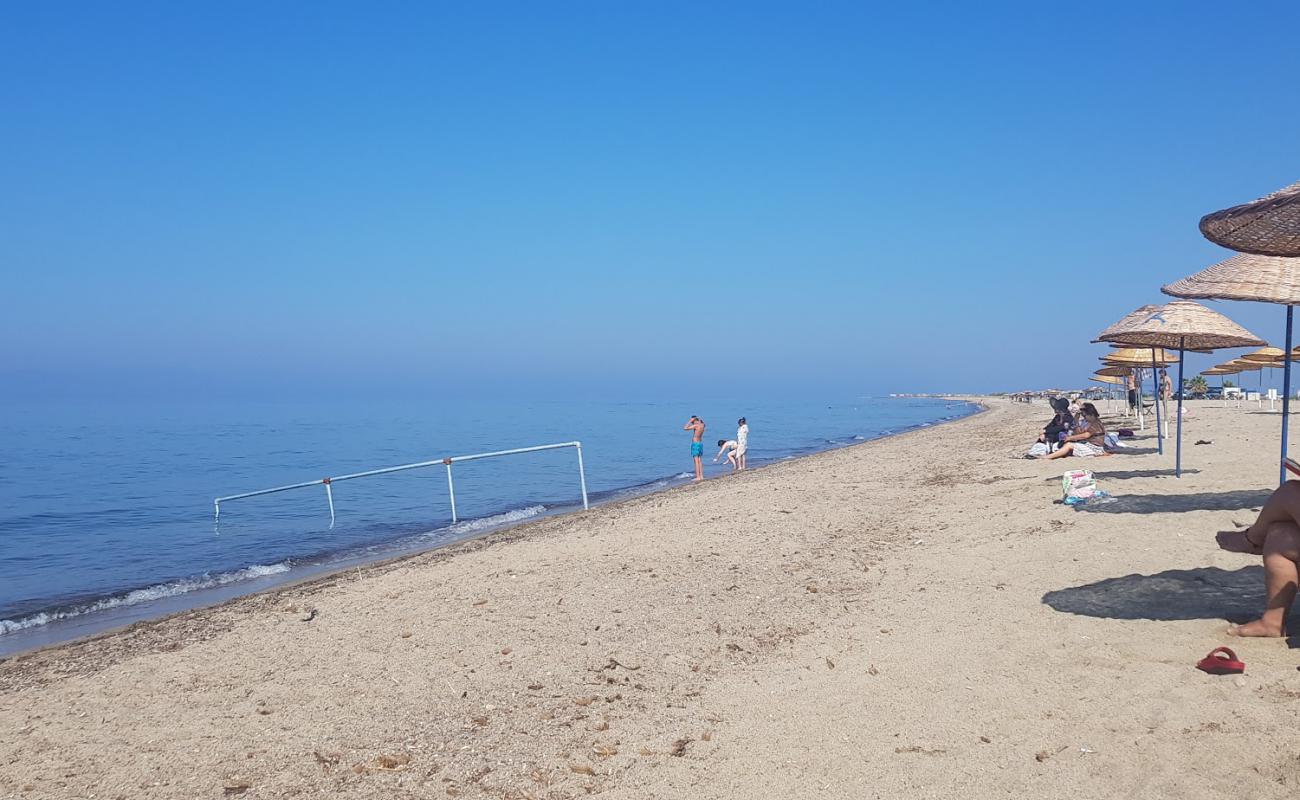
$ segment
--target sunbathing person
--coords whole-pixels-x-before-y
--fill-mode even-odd
[[[1111,455],[1105,450],[1105,429],[1100,419],[1097,409],[1090,403],[1084,403],[1076,420],[1075,432],[1068,436],[1059,449],[1048,455],[1041,457],[1050,460],[1073,455],[1082,457],[1105,456]]]
[[[1288,481],[1276,490],[1265,504],[1254,524],[1242,530],[1220,532],[1217,537],[1219,546],[1225,550],[1262,555],[1265,572],[1266,603],[1264,612],[1259,619],[1229,628],[1230,635],[1246,637],[1286,637],[1286,621],[1300,581],[1300,528],[1296,521],[1300,516],[1300,481]]]

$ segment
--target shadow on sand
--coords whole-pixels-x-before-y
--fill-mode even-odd
[[[1099,480],[1123,480],[1145,478],[1174,477],[1176,471],[1172,468],[1166,469],[1124,470],[1094,471],[1094,477]],[[1183,474],[1199,474],[1200,469],[1182,469]],[[1057,476],[1052,476],[1044,479],[1045,482],[1055,482],[1059,483],[1061,479]]]
[[[1092,617],[1126,620],[1140,619],[1166,621],[1204,619],[1226,619],[1235,623],[1256,619],[1264,604],[1264,569],[1260,566],[1250,566],[1231,571],[1212,567],[1183,570],[1168,570],[1152,575],[1134,574],[1045,593],[1043,603],[1058,611]]]
[[[1085,504],[1074,506],[1075,511],[1093,513],[1130,513],[1141,514],[1164,513],[1181,513],[1208,510],[1232,510],[1255,509],[1261,507],[1272,494],[1272,489],[1256,490],[1239,490],[1171,495],[1162,494],[1132,495],[1115,497],[1112,502],[1100,504]]]

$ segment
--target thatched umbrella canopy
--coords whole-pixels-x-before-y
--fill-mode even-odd
[[[1211,213],[1201,219],[1199,227],[1205,237],[1219,245],[1244,253],[1272,256],[1295,257],[1300,256],[1300,181],[1252,202]]]
[[[1177,300],[1151,311],[1143,318],[1128,322],[1122,330],[1100,335],[1098,340],[1128,345],[1169,348],[1209,350],[1263,345],[1264,341],[1225,316],[1199,303],[1186,300]]]
[[[1100,340],[1153,347],[1177,347],[1179,351],[1178,367],[1179,410],[1182,406],[1183,390],[1183,355],[1187,346],[1208,350],[1263,345],[1264,341],[1225,316],[1198,303],[1188,300],[1176,300],[1154,310],[1141,319],[1127,322],[1121,330],[1099,336]],[[1181,435],[1183,416],[1180,410],[1177,417],[1175,477],[1181,477]]]
[[[1178,362],[1177,356],[1169,351],[1159,347],[1155,348],[1126,348],[1113,351],[1100,359],[1108,364],[1122,366],[1131,366],[1137,368],[1164,367]]]
[[[1163,287],[1162,291],[1169,295],[1182,298],[1241,300],[1286,304],[1286,336],[1283,366],[1283,395],[1281,445],[1282,461],[1279,465],[1279,483],[1284,483],[1286,477],[1285,462],[1288,446],[1290,390],[1290,366],[1292,359],[1294,305],[1300,303],[1300,259],[1261,255],[1237,255],[1193,275]]]
[[[1270,346],[1266,346],[1259,349],[1240,356],[1240,360],[1265,364],[1281,360],[1285,354],[1282,349]]]

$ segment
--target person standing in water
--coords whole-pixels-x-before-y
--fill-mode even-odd
[[[682,430],[692,431],[691,455],[693,459],[695,475],[694,481],[699,482],[703,480],[703,469],[702,462],[703,450],[702,439],[706,427],[704,421],[693,414]]]
[[[738,421],[738,429],[736,439],[735,455],[737,460],[737,470],[743,470],[747,468],[747,455],[749,428],[745,417],[741,417]]]

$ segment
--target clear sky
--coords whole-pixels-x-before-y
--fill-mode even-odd
[[[0,23],[0,376],[10,396],[171,394],[293,396],[321,391],[496,390],[687,395],[694,391],[855,392],[1005,389],[1082,382],[1104,349],[1086,341],[1135,306],[1162,300],[1158,287],[1230,255],[1200,238],[1198,217],[1297,180],[1300,3],[1209,3],[592,3],[8,3]],[[1224,303],[1216,306],[1271,340],[1281,336],[1280,308]]]

